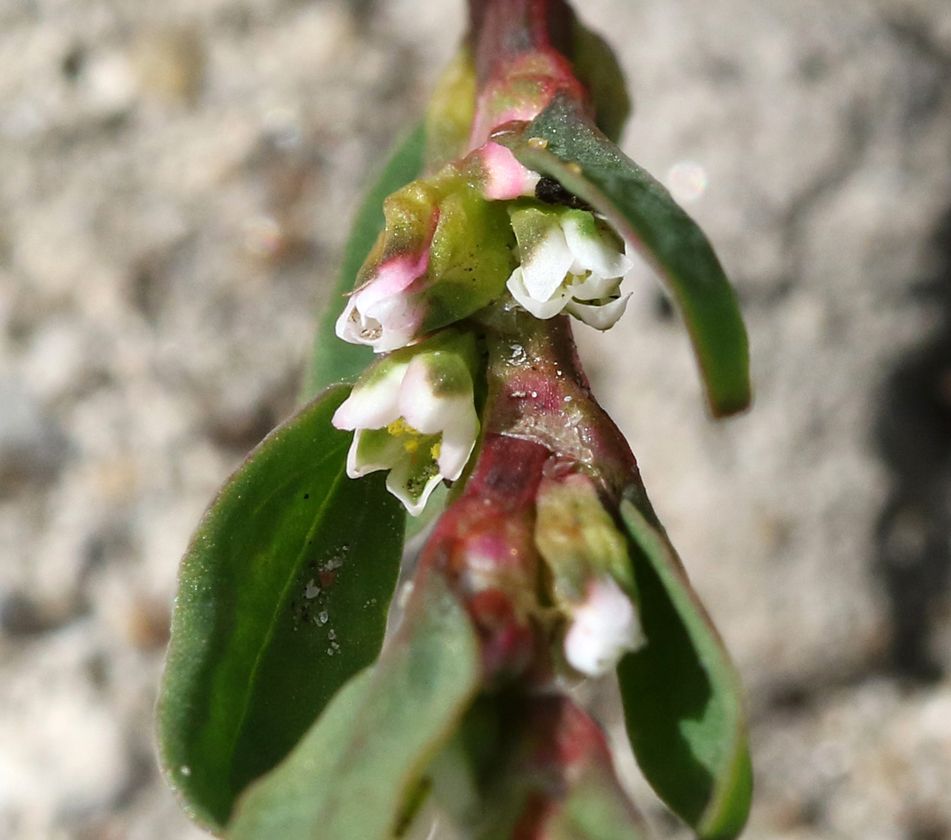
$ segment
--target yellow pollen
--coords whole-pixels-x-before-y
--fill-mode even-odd
[[[418,435],[419,433],[405,422],[405,421],[402,417],[390,423],[386,428],[388,433],[394,436],[398,436],[407,434],[412,435]]]
[[[417,451],[419,447],[419,443],[418,439],[414,438],[409,438],[403,442],[404,448],[407,453],[413,453]]]
[[[431,456],[434,460],[438,459],[440,454],[441,448],[441,442],[436,442],[431,448],[430,452]]]

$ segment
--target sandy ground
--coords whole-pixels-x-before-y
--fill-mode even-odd
[[[179,556],[215,488],[265,432],[292,410],[311,330],[366,172],[419,110],[461,32],[462,2],[287,0],[0,0],[0,837],[153,840],[197,838],[158,776],[153,755],[152,714]],[[584,330],[580,340],[596,389],[633,443],[649,490],[749,685],[758,794],[747,837],[939,840],[951,837],[951,599],[948,592],[951,459],[951,6],[943,0],[586,0],[579,11],[616,46],[638,102],[624,148],[670,187],[709,232],[738,288],[751,331],[757,399],[751,414],[718,426],[706,419],[685,335],[644,269],[627,280],[635,295],[624,322],[605,336]],[[663,837],[679,830],[631,774],[639,802]],[[594,698],[613,732],[618,727],[609,685]]]

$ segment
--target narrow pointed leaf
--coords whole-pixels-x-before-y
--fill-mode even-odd
[[[283,764],[255,785],[241,799],[228,833],[229,840],[391,840],[430,761],[451,737],[479,687],[481,667],[476,636],[466,613],[439,575],[431,572],[418,582],[405,621],[370,676],[364,674],[348,685]]]
[[[328,298],[317,330],[311,362],[306,376],[303,397],[309,399],[331,384],[354,380],[373,358],[373,351],[367,346],[348,344],[335,335],[335,323],[345,305],[345,295],[353,290],[358,272],[384,226],[383,202],[386,197],[416,178],[423,170],[426,133],[424,125],[420,124],[397,147],[362,202],[344,250],[343,260],[337,282]]]
[[[706,236],[659,182],[627,157],[580,113],[576,105],[558,97],[526,128],[521,138],[509,137],[506,141],[523,164],[557,180],[568,190],[605,215],[626,239],[638,244],[645,256],[651,261],[679,305],[694,346],[706,388],[708,402],[714,416],[725,416],[747,408],[750,400],[748,341],[736,296]]]
[[[159,708],[161,751],[166,774],[194,819],[215,830],[227,820],[237,793],[284,758],[342,684],[378,656],[401,558],[404,516],[401,506],[385,489],[383,473],[352,481],[344,470],[351,435],[332,428],[329,420],[350,389],[342,386],[330,389],[266,438],[225,485],[205,515],[183,560]]]
[[[641,617],[647,644],[621,661],[618,674],[629,738],[643,773],[662,799],[705,840],[719,840],[739,835],[749,811],[752,786],[741,685],[731,660],[687,578],[680,561],[661,527],[644,516],[629,500],[621,502],[621,514],[632,540],[631,553],[640,592]]]

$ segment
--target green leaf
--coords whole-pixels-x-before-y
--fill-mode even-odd
[[[438,573],[431,572],[418,581],[403,624],[372,673],[362,674],[347,686],[282,765],[249,789],[240,801],[227,835],[232,840],[390,840],[412,801],[429,762],[451,737],[478,689],[481,676],[481,665],[476,637],[467,614]]]
[[[214,830],[226,823],[237,793],[284,758],[342,684],[378,656],[401,559],[404,517],[402,506],[386,491],[382,472],[354,481],[346,476],[345,465],[351,434],[333,429],[329,420],[350,389],[342,385],[329,390],[272,433],[229,480],[206,513],[183,560],[158,714],[162,756],[166,774],[193,818]]]
[[[561,809],[546,827],[546,838],[553,840],[646,840],[647,835],[642,822],[615,778],[602,767],[588,767],[580,778],[573,781]]]
[[[642,771],[662,799],[706,840],[736,837],[743,828],[750,806],[752,787],[741,686],[738,675],[663,529],[625,498],[620,505],[621,514],[632,540],[631,553],[640,592],[641,619],[647,644],[621,661],[618,672],[628,734]]]
[[[622,70],[612,49],[601,36],[589,29],[576,18],[573,23],[573,49],[572,64],[578,79],[589,88],[595,110],[595,122],[610,140],[618,142],[625,123],[631,111],[631,104]]]
[[[419,176],[423,169],[426,132],[424,125],[420,124],[398,145],[362,202],[344,251],[344,255],[339,277],[326,302],[326,308],[317,330],[312,358],[305,380],[303,397],[308,400],[330,384],[354,380],[374,357],[370,347],[348,344],[335,335],[335,323],[344,307],[344,296],[353,289],[358,273],[384,226],[383,203],[385,198]]]
[[[520,139],[505,139],[523,165],[557,180],[567,189],[604,214],[624,237],[639,244],[646,257],[650,259],[679,305],[692,340],[705,383],[708,400],[713,416],[725,416],[745,409],[750,401],[748,342],[736,296],[707,238],[658,181],[628,158],[580,113],[575,105],[558,96],[526,129]]]

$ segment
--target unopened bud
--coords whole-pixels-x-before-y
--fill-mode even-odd
[[[538,494],[535,539],[539,551],[552,573],[552,598],[569,620],[564,642],[565,658],[574,669],[591,676],[599,676],[610,670],[625,653],[639,648],[644,642],[636,602],[636,587],[625,539],[604,507],[591,480],[579,473],[558,479],[548,479],[542,483]]]

